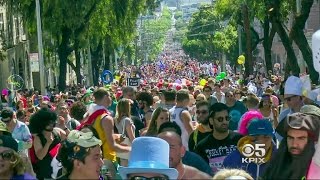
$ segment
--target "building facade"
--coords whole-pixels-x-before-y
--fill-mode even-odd
[[[23,22],[22,18],[19,14],[13,13],[12,9],[7,6],[0,6],[0,31],[1,35],[0,40],[0,50],[4,57],[0,62],[0,89],[7,88],[11,89],[7,82],[8,78],[12,75],[19,75],[23,80],[24,84],[24,88],[32,88],[33,86],[30,63],[29,54],[29,43],[27,39],[26,32]]]

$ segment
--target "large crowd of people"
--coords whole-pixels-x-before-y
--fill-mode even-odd
[[[14,91],[3,89],[1,93],[0,118],[0,179],[151,179],[155,180],[166,179],[312,179],[320,178],[320,148],[318,142],[320,127],[320,110],[317,97],[319,93],[306,77],[291,76],[285,80],[278,75],[265,74],[258,71],[250,77],[244,79],[240,73],[234,73],[229,64],[223,73],[220,63],[199,63],[178,52],[162,54],[157,62],[140,66],[123,66],[115,74],[115,80],[109,84],[95,87],[75,86],[64,92],[57,92],[54,88],[42,95],[39,91],[25,89]],[[126,78],[140,78],[138,86],[132,87],[126,83]],[[216,78],[221,72],[225,77]]]

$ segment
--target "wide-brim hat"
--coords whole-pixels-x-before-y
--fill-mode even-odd
[[[159,138],[153,137],[138,137],[133,141],[132,146],[132,150],[129,156],[129,160],[128,167],[124,167],[120,166],[119,169],[119,173],[123,179],[127,179],[128,174],[143,173],[153,173],[162,174],[166,176],[170,179],[177,179],[178,175],[178,171],[173,168],[169,168],[169,144],[165,141]]]

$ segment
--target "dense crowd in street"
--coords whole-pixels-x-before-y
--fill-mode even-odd
[[[239,72],[228,64],[222,69],[220,62],[197,62],[179,51],[162,53],[154,63],[137,66],[123,65],[114,75],[114,80],[106,85],[102,79],[99,87],[74,86],[63,92],[52,89],[45,93],[27,89],[13,90],[9,87],[1,91],[0,118],[0,179],[130,179],[134,180],[187,179],[314,179],[320,178],[320,144],[317,144],[320,130],[320,113],[318,97],[319,92],[306,75],[300,77],[290,76],[286,80],[277,73],[265,73],[257,64],[255,73],[249,77],[243,77],[241,68]],[[139,78],[138,86],[129,86],[127,78]]]

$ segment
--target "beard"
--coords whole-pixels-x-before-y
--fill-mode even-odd
[[[224,133],[228,131],[229,129],[228,130],[228,125],[224,126],[226,127],[221,126],[217,127],[214,128],[214,130],[220,133]]]

